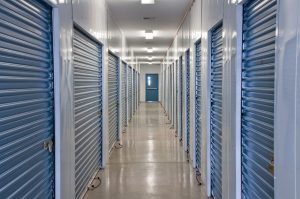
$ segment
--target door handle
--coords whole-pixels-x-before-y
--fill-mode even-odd
[[[268,166],[268,170],[274,177],[274,155],[273,155],[270,162]]]
[[[149,90],[157,90],[159,88],[146,88]]]
[[[53,140],[52,139],[44,141],[43,147],[44,145],[44,150],[46,150],[51,153],[53,152],[54,144]]]

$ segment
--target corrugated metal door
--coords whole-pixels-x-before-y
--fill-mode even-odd
[[[138,92],[137,90],[138,94],[137,101],[137,106],[139,106],[140,100],[140,73],[139,72],[137,73],[138,79],[137,78],[138,84]]]
[[[189,153],[190,145],[190,50],[187,50],[186,53],[186,137],[187,153]]]
[[[75,182],[76,198],[81,198],[87,189],[88,183],[101,166],[102,160],[102,46],[94,41],[89,37],[78,29],[75,27],[73,41],[74,49],[74,91],[75,99],[74,103],[75,117]]]
[[[201,43],[202,42],[198,41],[195,46],[195,94],[195,150],[196,168],[199,172],[200,171],[201,165]]]
[[[133,111],[135,114],[136,106],[136,72],[134,68],[133,70]]]
[[[179,140],[182,141],[183,135],[183,69],[182,71],[183,64],[182,55],[179,59],[179,98],[180,110],[179,108],[180,120],[179,127],[180,131],[179,136]]]
[[[172,123],[172,65],[170,65],[168,69],[169,70],[168,81],[168,113],[170,114],[168,114],[170,122]]]
[[[119,125],[119,65],[119,61],[118,57],[109,52],[108,59],[108,108],[109,116],[108,114],[109,126],[109,149],[111,150],[116,142],[118,141]]]
[[[222,35],[223,29],[221,24],[212,30],[211,41],[211,102],[210,131],[210,136],[211,144],[210,142],[211,158],[211,184],[212,196],[216,199],[222,199],[222,91],[223,69],[223,40]]]
[[[242,74],[242,151],[242,197],[247,199],[258,198],[263,199],[274,198],[274,180],[272,164],[272,160],[274,156],[274,86],[275,50],[276,24],[277,0],[253,0],[245,3],[243,11],[243,51]]]
[[[132,97],[133,93],[132,86],[132,69],[129,65],[127,69],[128,79],[128,108],[129,116],[128,121],[130,121],[132,117]]]
[[[126,63],[122,62],[122,127],[124,132],[125,130],[125,129],[127,125],[127,67]]]
[[[15,1],[1,0],[0,5],[0,112],[1,117],[0,122],[0,198],[54,198],[54,154],[53,149],[49,150],[54,140],[54,98],[53,75],[52,14],[52,8],[42,2],[30,0],[24,1]]]
[[[175,77],[175,97],[174,95],[175,99],[175,122],[176,136],[178,136],[178,125],[179,127],[178,122],[179,115],[178,110],[178,71],[179,65],[178,60],[176,60],[176,64]]]
[[[165,69],[164,72],[164,80],[163,80],[164,82],[164,86],[163,90],[164,94],[164,109],[166,114],[166,107],[167,93],[167,69]]]
[[[174,78],[174,64],[171,64],[170,73],[170,88],[169,86],[170,92],[170,98],[171,108],[170,106],[171,110],[171,128],[173,128],[174,124],[174,100],[173,95],[174,91],[173,88],[174,90],[173,84],[174,86],[173,82]]]

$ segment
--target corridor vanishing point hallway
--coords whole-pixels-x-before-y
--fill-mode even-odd
[[[135,115],[132,119],[127,128],[127,133],[124,133],[122,141],[123,147],[120,149],[115,149],[111,156],[107,167],[98,174],[102,181],[102,184],[94,190],[87,193],[85,198],[90,199],[170,199],[199,199],[200,194],[205,198],[204,188],[199,186],[194,174],[194,170],[188,162],[186,155],[179,141],[175,136],[174,130],[171,129],[162,107],[159,103],[141,103]]]

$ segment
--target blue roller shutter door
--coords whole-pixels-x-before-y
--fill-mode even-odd
[[[178,128],[179,126],[178,121],[179,117],[178,106],[178,91],[179,93],[178,86],[178,81],[179,73],[178,75],[179,66],[178,59],[176,62],[176,66],[175,81],[175,122],[176,136],[178,136]]]
[[[121,96],[122,102],[122,126],[124,132],[125,130],[125,128],[127,124],[127,66],[123,61],[122,66],[122,98]]]
[[[216,199],[222,199],[222,97],[223,63],[223,42],[222,33],[223,29],[221,24],[212,30],[211,41],[211,98],[210,127],[210,131],[211,148],[210,146],[211,154],[211,184],[212,196]]]
[[[187,153],[189,153],[190,145],[190,51],[186,51],[186,126],[187,148]]]
[[[140,73],[137,73],[138,79],[138,89],[137,94],[138,92],[137,102],[137,106],[139,106],[140,100]]]
[[[132,99],[133,101],[132,97],[133,93],[132,86],[132,68],[128,66],[127,75],[128,73],[128,105],[129,119],[128,117],[129,121],[130,121],[132,117]]]
[[[168,81],[168,114],[170,122],[172,123],[172,65],[170,65],[168,69],[169,70]]]
[[[180,129],[179,137],[180,141],[182,141],[183,133],[183,72],[182,68],[183,66],[182,61],[183,63],[182,59],[182,55],[179,59],[179,96],[180,94],[179,98],[180,110],[179,109],[180,113],[179,112],[180,116],[180,125],[179,129]]]
[[[135,114],[136,106],[136,72],[137,71],[133,70],[133,111]]]
[[[199,172],[200,171],[201,165],[201,43],[200,41],[196,43],[195,54],[196,54],[195,59],[195,146],[196,168]]]
[[[111,150],[118,139],[119,127],[119,65],[118,61],[119,61],[118,57],[117,57],[111,53],[109,53],[108,60],[108,106],[109,118],[108,116],[109,124],[109,149]]]
[[[275,47],[276,24],[277,0],[252,0],[244,3],[243,14],[243,50],[242,73],[242,165],[242,197],[247,199],[258,198],[263,199],[274,198],[274,177],[272,172],[269,167],[271,164],[274,154],[274,91]]]
[[[0,91],[0,113],[1,117],[0,124],[0,198],[54,198],[54,151],[49,147],[54,141],[54,102],[53,71],[52,18],[52,8],[46,4],[42,2],[30,0],[24,1],[15,1],[1,0],[0,5],[0,81],[1,86]]]
[[[75,108],[74,106],[75,114],[75,182],[76,198],[81,198],[87,189],[88,183],[94,175],[100,168],[102,160],[102,46],[91,39],[75,27],[74,32],[73,41],[74,49],[74,84]]]

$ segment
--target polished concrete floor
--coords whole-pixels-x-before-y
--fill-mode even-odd
[[[123,134],[123,148],[114,150],[111,155],[108,166],[99,175],[102,180],[102,184],[96,189],[87,193],[86,198],[89,199],[204,199],[204,188],[199,186],[196,181],[193,169],[187,161],[182,147],[167,123],[167,119],[160,104],[158,103],[141,103],[131,122],[127,128],[127,132]]]

